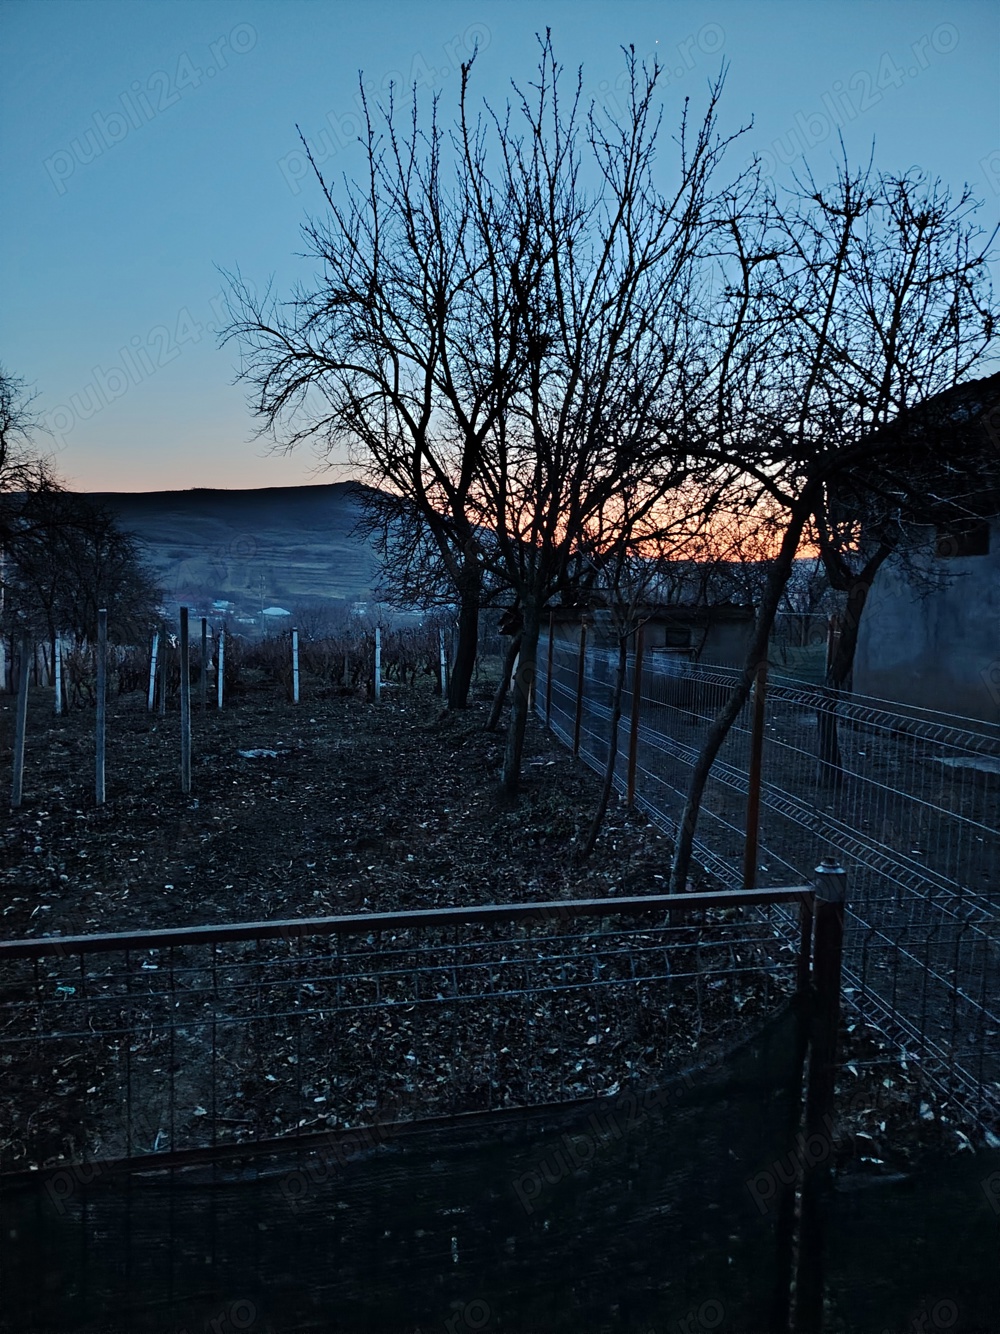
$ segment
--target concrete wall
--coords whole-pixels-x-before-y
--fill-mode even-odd
[[[898,565],[889,562],[877,573],[861,623],[854,672],[854,687],[857,692],[1000,724],[1000,520],[992,523],[988,556],[940,559],[929,553],[920,560],[926,571],[947,576],[927,593],[910,581]]]

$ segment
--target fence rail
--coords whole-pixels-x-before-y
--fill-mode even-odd
[[[710,893],[679,901],[667,896],[495,905],[104,935],[0,942],[0,1123],[17,1130],[0,1148],[1,1170],[13,1172],[70,1164],[176,1160],[384,1122],[535,1106],[617,1093],[619,1082],[650,1085],[695,1060],[706,1045],[731,1041],[806,982],[809,934],[791,929],[800,914],[811,920],[812,890],[786,887],[737,895]]]
[[[836,857],[848,867],[851,887],[845,946],[845,984],[855,1011],[895,1046],[899,1055],[920,1063],[927,1080],[959,1105],[967,1117],[996,1131],[1000,1110],[1000,727],[854,695],[775,675],[767,683],[755,738],[753,699],[744,707],[718,755],[705,792],[694,856],[710,883],[729,889],[809,876],[818,848]],[[635,770],[634,802],[670,835],[676,831],[691,773],[712,718],[741,673],[646,646],[636,691],[633,648],[617,738],[616,787],[627,793],[626,771]],[[617,650],[555,638],[550,646],[542,636],[536,706],[555,734],[593,768],[603,772],[609,753],[612,692]],[[751,750],[756,739],[761,751],[760,775],[751,794]],[[747,868],[748,810],[758,855]]]

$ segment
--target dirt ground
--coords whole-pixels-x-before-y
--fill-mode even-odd
[[[265,682],[223,710],[193,711],[192,793],[181,794],[179,714],[149,715],[135,696],[114,702],[108,708],[106,804],[95,806],[93,710],[53,717],[49,692],[35,692],[30,703],[23,806],[6,814],[0,845],[2,936],[86,933],[473,903],[656,892],[666,869],[670,845],[646,820],[614,804],[595,854],[582,865],[576,857],[597,799],[598,779],[532,721],[526,740],[523,797],[515,809],[504,808],[496,791],[504,737],[483,732],[488,703],[478,699],[466,713],[445,713],[431,690],[388,689],[378,705],[356,696],[305,693],[296,707]],[[13,700],[4,698],[0,711],[0,764],[9,783]]]

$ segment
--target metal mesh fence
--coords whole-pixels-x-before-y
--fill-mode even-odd
[[[753,895],[751,905],[675,909],[660,896],[346,918],[1,944],[0,1033],[0,1168],[17,1171],[48,1164],[215,1151],[369,1124],[517,1108],[614,1095],[624,1079],[650,1084],[691,1062],[707,1045],[724,1044],[769,1016],[795,986],[799,952],[784,943],[782,913],[795,912],[801,891],[781,890]]]
[[[756,883],[763,885],[808,880],[819,855],[835,855],[851,874],[845,958],[845,993],[857,1011],[970,1117],[995,1126],[1000,1112],[1000,779],[1000,727],[828,689],[774,674],[766,686]],[[634,655],[631,648],[617,741],[616,788],[624,793],[630,764],[635,766],[634,802],[668,833],[676,831],[692,770],[714,715],[740,677],[737,669],[693,662],[687,654],[646,650],[634,727]],[[557,637],[540,645],[536,707],[553,731],[589,765],[603,772],[608,754],[616,650],[588,645],[581,660],[579,644]],[[701,810],[695,857],[708,881],[720,888],[743,887],[753,719],[752,699],[737,718],[713,766]]]

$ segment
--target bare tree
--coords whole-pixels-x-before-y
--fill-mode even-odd
[[[473,118],[469,97],[472,62],[463,67],[458,121],[450,137],[438,125],[436,101],[428,129],[421,128],[415,99],[407,126],[400,130],[392,101],[367,116],[368,181],[337,198],[317,170],[329,217],[304,229],[310,253],[324,265],[323,282],[282,308],[234,278],[232,327],[246,352],[243,370],[265,430],[287,422],[283,443],[350,441],[369,477],[416,506],[457,590],[460,628],[454,704],[463,702],[472,668],[483,571],[509,588],[525,620],[503,773],[507,792],[516,791],[542,610],[548,598],[572,580],[581,549],[611,548],[623,533],[622,488],[633,494],[627,522],[647,536],[662,526],[661,503],[689,474],[684,425],[685,396],[697,374],[688,318],[695,258],[714,222],[713,177],[729,142],[715,131],[721,77],[698,129],[681,120],[673,182],[663,191],[654,178],[661,120],[655,106],[661,69],[643,67],[626,51],[627,106],[611,125],[581,107],[581,77],[567,95],[548,34],[542,39],[537,81],[509,107]]]
[[[770,629],[808,523],[826,510],[829,496],[849,494],[861,512],[869,497],[893,497],[902,507],[924,501],[935,467],[935,441],[907,429],[921,405],[961,382],[994,348],[997,313],[986,267],[993,236],[984,236],[975,223],[976,205],[967,191],[955,198],[940,182],[912,173],[901,177],[849,169],[845,162],[832,186],[821,190],[808,174],[786,202],[766,197],[755,216],[731,216],[722,311],[716,325],[722,329],[716,440],[709,447],[719,458],[738,463],[744,477],[744,508],[752,509],[764,497],[780,506],[786,516],[761,598],[740,682],[714,719],[692,775],[675,849],[670,888],[677,893],[686,883],[701,798],[715,756],[750,692],[757,665],[765,657]],[[947,462],[953,475],[969,480],[982,457],[957,440]]]
[[[707,112],[695,132],[683,117],[671,187],[661,190],[654,167],[661,122],[655,106],[660,69],[642,66],[626,51],[627,97],[621,118],[604,129],[581,105],[581,79],[566,96],[561,70],[546,36],[533,89],[492,123],[501,171],[489,184],[506,217],[515,219],[516,254],[507,250],[508,234],[496,233],[487,253],[490,286],[508,281],[516,296],[524,364],[478,460],[473,496],[481,508],[480,526],[496,534],[495,570],[515,595],[524,622],[502,778],[508,794],[517,790],[527,712],[543,610],[548,599],[574,584],[585,561],[653,538],[680,521],[668,503],[696,468],[688,448],[686,400],[699,369],[688,316],[697,258],[715,222],[715,175],[729,142],[715,131],[721,77],[711,90]],[[585,171],[598,183],[588,195],[581,182]]]

